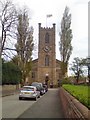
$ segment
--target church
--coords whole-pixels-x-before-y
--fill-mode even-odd
[[[32,71],[30,77],[30,83],[35,82],[40,82],[44,83],[47,82],[49,87],[51,83],[52,84],[54,85],[52,86],[56,86],[58,85],[58,81],[59,81],[61,77],[60,66],[60,61],[56,59],[56,51],[55,38],[55,34],[56,30],[55,32],[56,25],[54,24],[53,23],[52,27],[46,27],[46,28],[41,26],[41,23],[39,23],[38,26],[38,32],[39,30],[38,37],[39,41],[38,42],[38,59],[33,60],[32,63]]]

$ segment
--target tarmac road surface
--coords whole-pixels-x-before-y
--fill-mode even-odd
[[[60,104],[61,100],[60,102],[59,91],[59,89],[55,88],[51,88],[53,89],[49,89],[49,91],[35,103],[22,114],[18,117],[21,118],[64,118],[64,116],[61,103]]]
[[[11,95],[3,97],[2,98],[2,118],[17,118],[25,111],[29,108],[36,102],[38,101],[30,100],[19,100],[19,94],[13,94],[15,95]],[[11,119],[5,119],[8,120],[13,120]]]

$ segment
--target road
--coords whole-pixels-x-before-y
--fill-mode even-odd
[[[59,96],[59,92],[58,89],[49,89],[49,91],[39,99],[37,101],[27,100],[23,100],[19,101],[18,98],[18,93],[17,95],[13,95],[5,97],[3,97],[3,101],[2,108],[3,108],[2,112],[3,118],[64,118],[64,117],[61,105]]]
[[[14,95],[8,96],[2,98],[2,118],[17,118],[25,111],[29,108],[32,106],[30,105],[33,105],[36,101],[25,100],[19,101],[18,96],[18,94]]]

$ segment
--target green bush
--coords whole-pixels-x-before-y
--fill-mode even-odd
[[[21,72],[19,68],[18,69],[18,65],[17,67],[14,63],[10,62],[5,62],[7,63],[2,63],[2,84],[19,84],[21,81]]]
[[[70,78],[65,78],[62,80],[62,84],[71,84],[70,80],[68,79]]]

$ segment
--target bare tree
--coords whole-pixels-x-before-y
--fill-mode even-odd
[[[34,47],[33,38],[33,27],[29,27],[29,20],[28,13],[26,9],[24,9],[21,11],[20,12],[18,16],[18,20],[17,31],[17,42],[16,47],[19,58],[19,65],[21,69],[22,73],[22,78],[24,81],[25,83],[25,80],[29,73],[31,69],[32,53]]]
[[[71,14],[69,14],[69,8],[66,6],[62,19],[61,24],[60,40],[59,44],[60,46],[60,52],[61,58],[61,62],[62,76],[65,76],[65,74],[67,71],[67,67],[70,56],[72,52],[72,47],[71,43],[72,37],[72,31],[70,27],[71,27]]]
[[[73,71],[76,79],[76,83],[78,83],[80,76],[82,76],[84,72],[83,67],[85,64],[85,59],[80,58],[76,57],[77,58],[74,58],[72,65],[70,69],[71,70]]]
[[[2,54],[3,50],[7,49],[5,47],[5,45],[7,41],[10,42],[7,40],[11,38],[9,37],[14,37],[16,23],[17,17],[17,13],[14,5],[11,1],[7,0],[3,1],[0,1],[0,15],[1,27],[2,31],[1,38],[1,43],[0,48],[1,46],[0,57]]]

